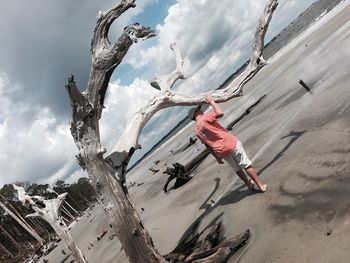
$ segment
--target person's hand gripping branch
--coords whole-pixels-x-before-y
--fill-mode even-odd
[[[210,94],[208,94],[205,99],[207,104],[210,104],[212,107],[215,113],[217,118],[223,117],[224,113],[216,102],[215,102]]]

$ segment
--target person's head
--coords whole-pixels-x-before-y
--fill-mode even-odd
[[[203,114],[203,112],[201,110],[201,105],[196,106],[198,107],[193,108],[189,111],[188,116],[191,120],[195,120],[198,115]]]

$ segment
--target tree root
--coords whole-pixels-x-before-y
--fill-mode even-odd
[[[181,244],[177,247],[171,252],[164,256],[166,260],[171,263],[223,263],[227,261],[238,249],[245,245],[250,236],[250,230],[248,229],[241,234],[234,237],[228,238],[220,241],[220,237],[222,229],[221,222],[212,228],[210,232],[201,242],[197,242],[200,235],[198,234],[196,235],[186,243]]]

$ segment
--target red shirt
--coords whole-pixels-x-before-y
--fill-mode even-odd
[[[196,122],[195,131],[196,135],[200,140],[203,143],[210,147],[218,157],[224,157],[231,153],[231,151],[235,149],[237,141],[236,137],[230,133],[223,127],[218,123],[217,118],[215,112],[211,112],[196,116]]]

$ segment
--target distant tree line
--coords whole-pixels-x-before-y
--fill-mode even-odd
[[[42,246],[34,237],[25,230],[24,226],[34,230],[44,241],[45,244],[57,238],[55,232],[46,222],[38,218],[24,218],[29,214],[34,213],[34,210],[29,206],[23,205],[17,198],[17,194],[12,184],[6,184],[0,190],[0,262],[6,263],[23,262],[25,258],[39,250]],[[62,180],[59,180],[50,188],[49,184],[25,183],[15,183],[18,185],[24,187],[28,195],[33,196],[37,195],[42,196],[48,199],[56,198],[58,194],[68,193],[61,209],[61,213],[67,225],[68,225],[90,207],[97,201],[97,196],[94,189],[87,178],[81,178],[75,183],[69,184]],[[19,222],[14,219],[15,216]]]

